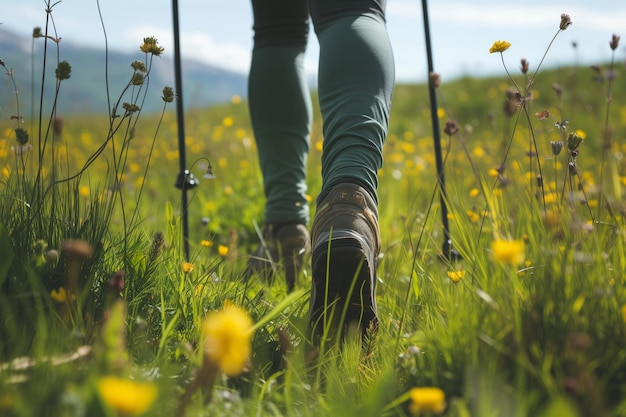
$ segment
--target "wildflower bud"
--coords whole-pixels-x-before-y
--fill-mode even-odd
[[[37,38],[42,37],[41,28],[42,27],[35,27],[33,30],[32,38]]]
[[[109,281],[109,289],[110,289],[114,292],[121,292],[124,288],[124,283],[125,271],[123,270],[119,270],[121,271],[118,271],[114,274],[113,275]]]
[[[572,151],[576,150],[579,147],[583,140],[582,136],[581,136],[576,132],[570,132],[568,136],[567,141],[567,145],[569,150]]]
[[[563,90],[561,85],[555,82],[552,85],[553,90],[558,98],[561,98]]]
[[[529,68],[529,63],[526,59],[522,58],[521,61],[521,71],[524,75],[525,74],[528,72]]]
[[[439,87],[441,83],[441,75],[435,72],[430,72],[429,75],[429,80],[431,85],[435,88],[439,88]]]
[[[544,184],[543,177],[541,175],[537,175],[536,180],[537,185],[539,188],[543,188]]]
[[[578,45],[576,41],[572,41],[572,43],[571,44],[573,49],[577,49]]]
[[[62,133],[63,129],[63,120],[62,118],[57,116],[57,117],[54,118],[53,123],[53,130],[56,135],[60,135]]]
[[[4,67],[6,69],[5,63],[0,57],[0,66]]]
[[[561,141],[551,141],[550,144],[551,144],[552,154],[555,156],[559,155],[562,150],[563,146],[563,142]]]
[[[174,91],[172,87],[167,86],[163,88],[162,95],[163,93],[162,98],[164,102],[169,103],[173,101],[175,97],[175,95]]]
[[[506,116],[511,117],[517,113],[518,107],[520,103],[520,95],[518,91],[513,88],[509,88],[505,93],[505,100],[503,109]]]
[[[144,62],[139,60],[136,60],[131,63],[131,68],[136,71],[147,72],[146,66],[145,66]]]
[[[142,85],[144,82],[146,77],[146,73],[142,71],[136,70],[133,75],[131,82],[133,85],[138,86]]]
[[[569,162],[568,167],[568,169],[571,175],[575,175],[577,172],[576,164],[573,162]]]
[[[69,79],[71,75],[71,68],[70,64],[66,61],[61,61],[58,65],[55,71],[55,75],[56,77],[59,81]]]
[[[47,263],[54,264],[58,260],[59,256],[59,254],[57,250],[55,249],[50,249],[45,252],[45,258]]]
[[[138,112],[140,109],[140,107],[134,104],[126,102],[123,103],[123,108],[125,109],[126,113],[126,115]]]
[[[29,137],[28,133],[25,129],[21,128],[17,128],[16,130],[15,128],[17,142],[21,145],[25,145],[29,141]]]
[[[213,179],[216,178],[216,177],[212,169],[212,166],[209,161],[206,172],[203,176],[203,178],[209,179]]]
[[[448,136],[452,136],[458,132],[459,130],[458,124],[453,120],[450,120],[446,122],[444,129],[444,134],[445,132]]]
[[[612,35],[612,39],[610,42],[610,46],[613,51],[616,50],[619,44],[620,36],[619,36],[615,34]]]
[[[572,153],[570,153],[573,158],[576,158],[579,154],[579,150],[577,149],[574,150],[570,152]]]
[[[563,13],[562,15],[561,13],[560,30],[566,30],[572,23],[570,16],[567,14]]]

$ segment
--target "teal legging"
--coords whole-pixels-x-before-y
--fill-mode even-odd
[[[334,185],[344,182],[355,182],[365,187],[377,201],[378,171],[382,165],[382,152],[387,133],[394,82],[394,61],[386,29],[383,2],[370,0],[311,0],[310,8],[313,22],[320,46],[318,92],[323,123],[322,186],[319,199]],[[289,0],[253,0],[255,23],[255,42],[249,80],[249,102],[250,114],[257,144],[266,200],[265,224],[309,223],[309,212],[306,197],[306,163],[308,154],[311,119],[311,103],[303,65],[303,59],[307,38],[309,10],[305,1]]]

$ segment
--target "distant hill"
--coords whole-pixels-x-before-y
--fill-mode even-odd
[[[146,59],[137,47],[137,54],[109,52],[107,56],[104,49],[80,47],[64,40],[60,44],[60,60],[70,63],[72,70],[70,79],[62,82],[58,105],[59,114],[103,112],[107,110],[105,69],[108,62],[108,82],[111,102],[117,99],[133,74],[131,62]],[[28,114],[32,96],[38,103],[40,94],[42,74],[44,40],[21,36],[0,27],[0,57],[8,68],[13,70],[20,94],[20,105],[23,114]],[[183,95],[185,102],[185,108],[200,107],[227,101],[234,95],[246,96],[247,76],[191,60],[183,60]],[[167,51],[164,55],[153,59],[148,95],[143,106],[143,112],[161,111],[163,104],[161,93],[164,86],[175,87],[173,55],[171,51]],[[0,107],[5,114],[14,111],[15,106],[14,89],[3,72],[0,76]],[[46,78],[46,93],[51,99],[54,89],[57,52],[55,43],[48,42]],[[131,101],[127,95],[123,101]],[[48,106],[52,100],[47,99]]]

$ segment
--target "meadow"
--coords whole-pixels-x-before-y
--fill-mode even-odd
[[[502,77],[436,80],[445,172],[445,194],[437,179],[427,85],[397,85],[379,188],[383,254],[378,271],[379,330],[362,341],[349,334],[343,342],[322,347],[313,358],[306,337],[310,273],[306,268],[290,294],[279,271],[273,283],[245,274],[247,256],[258,243],[263,217],[263,189],[246,102],[239,96],[222,105],[186,111],[186,160],[199,185],[189,191],[189,257],[184,251],[181,228],[181,191],[174,186],[180,170],[173,90],[149,83],[152,58],[164,53],[155,38],[145,38],[134,63],[129,63],[129,84],[113,88],[123,94],[110,97],[109,115],[58,115],[54,110],[72,67],[53,54],[48,58],[56,73],[41,80],[56,86],[54,96],[34,97],[40,108],[27,116],[19,109],[30,93],[18,91],[19,79],[32,74],[12,74],[10,62],[2,62],[6,83],[15,83],[0,129],[0,416],[409,416],[626,416],[626,200],[626,105],[621,98],[626,86],[616,54],[620,38],[607,33],[607,62],[591,67],[549,68],[549,49],[543,64],[519,61],[504,40],[485,47],[485,59],[503,59]],[[320,185],[321,121],[316,108],[308,169],[311,210]],[[142,100],[147,88],[163,88],[163,114],[142,114]],[[442,195],[447,209],[453,253],[443,252]],[[33,37],[62,52],[63,43],[44,28]],[[569,26],[556,19],[555,34],[546,34],[546,44]]]

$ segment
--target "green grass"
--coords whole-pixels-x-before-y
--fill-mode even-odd
[[[509,77],[444,81],[439,90],[441,126],[454,119],[461,130],[443,139],[449,223],[453,244],[461,259],[441,258],[443,237],[426,85],[398,85],[396,90],[379,189],[383,256],[378,272],[379,332],[364,344],[352,337],[311,361],[305,337],[310,279],[308,267],[299,279],[295,294],[288,295],[281,275],[272,285],[243,275],[248,254],[258,242],[255,228],[263,219],[263,189],[245,100],[188,112],[186,119],[188,161],[200,185],[189,192],[190,258],[185,260],[181,242],[180,191],[173,186],[178,172],[177,134],[172,105],[161,115],[131,113],[121,118],[68,116],[52,135],[53,115],[41,123],[2,121],[0,197],[0,414],[8,416],[123,416],[108,405],[99,388],[105,375],[146,383],[158,392],[146,415],[172,416],[203,368],[201,329],[205,316],[229,303],[242,307],[256,323],[249,364],[240,376],[220,375],[191,394],[186,415],[322,416],[326,415],[401,416],[409,414],[412,388],[437,387],[446,394],[445,416],[626,416],[626,281],[626,259],[624,135],[626,131],[626,106],[616,93],[625,89],[623,77],[597,79],[599,71],[584,67],[540,70],[532,87],[533,99],[505,114],[505,91],[514,85]],[[320,188],[321,124],[316,110],[308,169],[311,202]],[[57,302],[50,293],[71,287],[71,274],[77,274],[76,301]],[[16,154],[16,125],[28,130],[33,150]],[[507,257],[499,252],[507,242],[523,243],[523,251]],[[122,100],[140,103],[143,85]],[[89,243],[90,256],[81,255],[77,241]],[[202,179],[209,162],[216,179]],[[518,85],[527,85],[524,75],[512,75]],[[552,115],[543,121],[535,114],[545,110]],[[565,142],[557,156],[552,142]],[[586,138],[575,148],[573,134]],[[568,119],[565,131],[554,124]]]

